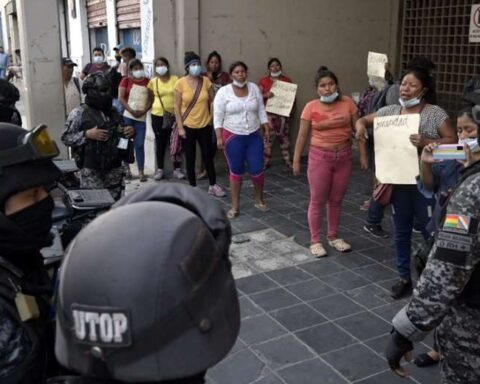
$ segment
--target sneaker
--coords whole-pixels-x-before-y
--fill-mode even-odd
[[[176,168],[173,172],[173,177],[176,179],[180,180],[185,179],[185,175],[180,168]]]
[[[406,280],[400,279],[396,284],[391,287],[391,297],[396,300],[400,299],[411,294],[412,292],[412,284],[411,280]]]
[[[155,181],[156,180],[158,181],[162,179],[163,179],[164,175],[164,171],[161,169],[157,169],[157,170],[154,175],[153,177]]]
[[[148,179],[146,175],[144,174],[140,174],[139,177],[139,181],[142,182],[147,182]]]
[[[216,197],[224,197],[226,194],[222,187],[220,185],[216,184],[212,186],[209,186],[208,193]]]
[[[315,243],[310,246],[310,250],[313,255],[318,258],[321,258],[327,256],[327,253],[325,249],[321,243]]]
[[[389,237],[390,236],[387,232],[382,229],[381,225],[373,225],[367,224],[363,226],[363,228],[364,230],[369,233],[373,236],[377,238],[381,238],[385,239]]]

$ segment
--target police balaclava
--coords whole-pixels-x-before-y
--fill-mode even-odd
[[[53,207],[53,201],[50,196],[38,202],[8,216],[5,213],[5,202],[11,196],[19,192],[38,186],[50,187],[62,174],[49,158],[43,160],[31,161],[5,166],[0,165],[0,255],[7,257],[12,256],[27,255],[51,244],[52,239],[50,232],[52,223],[51,218]],[[0,152],[18,146],[28,131],[17,126],[9,124],[0,124]]]
[[[204,192],[183,184],[167,183],[142,190],[123,198],[108,212],[98,217],[84,228],[71,244],[63,264],[60,279],[57,310],[56,355],[61,364],[85,376],[117,380],[121,382],[159,382],[193,377],[213,366],[225,356],[234,344],[238,334],[240,321],[238,300],[228,255],[231,233],[230,225],[220,205]]]
[[[85,80],[82,86],[82,91],[86,94],[85,102],[89,107],[108,113],[111,111],[112,107],[113,98],[111,94],[111,83],[109,78],[101,73],[89,75]]]

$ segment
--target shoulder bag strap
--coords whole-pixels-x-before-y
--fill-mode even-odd
[[[159,87],[158,76],[156,79],[156,89],[157,95],[160,101],[162,108],[164,112],[167,112],[165,108],[161,97],[159,91]]]
[[[203,86],[203,76],[201,76],[199,82],[195,91],[194,97],[185,111],[182,115],[182,122],[185,121],[188,116],[195,105],[199,97],[201,90]]]

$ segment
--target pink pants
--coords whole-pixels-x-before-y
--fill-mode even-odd
[[[324,208],[327,204],[328,233],[328,237],[336,237],[340,221],[341,205],[347,189],[352,169],[352,152],[351,148],[346,148],[338,151],[332,150],[325,150],[311,145],[308,158],[308,168],[307,172],[310,190],[310,202],[308,210],[308,219],[312,244],[320,242],[320,232]]]

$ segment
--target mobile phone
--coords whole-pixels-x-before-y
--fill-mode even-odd
[[[465,156],[464,146],[460,144],[446,144],[444,145],[439,145],[438,147],[434,148],[432,153],[435,160],[466,160],[466,154]]]

